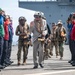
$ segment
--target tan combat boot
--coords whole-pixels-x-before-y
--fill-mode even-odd
[[[26,59],[23,63],[24,66],[26,63]]]

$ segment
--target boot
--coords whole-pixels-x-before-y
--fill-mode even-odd
[[[50,52],[50,55],[53,56],[53,54],[54,53]]]
[[[18,61],[18,67],[20,65],[20,61]]]
[[[64,57],[60,57],[60,60],[64,59],[62,58]]]
[[[24,62],[23,60],[23,65],[27,64],[26,63],[26,59]]]

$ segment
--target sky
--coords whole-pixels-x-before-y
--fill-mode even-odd
[[[1,8],[5,11],[8,16],[9,14],[11,18],[12,17],[13,22],[14,34],[13,39],[13,43],[16,43],[18,41],[18,37],[15,35],[15,31],[18,24],[18,19],[20,16],[24,16],[27,20],[27,23],[30,24],[30,22],[34,19],[33,14],[34,16],[35,11],[33,11],[21,8],[18,7],[18,0],[0,0],[0,8]]]

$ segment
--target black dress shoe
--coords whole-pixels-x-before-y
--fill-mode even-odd
[[[5,67],[6,66],[0,65],[0,69],[4,69]]]
[[[74,61],[71,61],[70,64],[74,63]]]
[[[7,67],[8,65],[4,63],[1,65]]]
[[[75,66],[75,64],[72,64],[72,66]]]
[[[75,61],[70,65],[75,66]]]
[[[43,68],[45,67],[41,64],[39,64],[41,68]]]
[[[10,63],[15,63],[12,61],[10,61]]]
[[[10,63],[5,63],[2,65],[6,67],[10,65]]]
[[[71,63],[72,60],[69,60],[68,63]]]
[[[34,66],[33,69],[39,68],[38,67],[38,66]]]
[[[11,65],[11,64],[10,60],[9,62],[7,62],[4,64],[10,65]]]

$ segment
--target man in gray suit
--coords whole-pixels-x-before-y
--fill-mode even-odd
[[[36,12],[34,15],[34,22],[33,20],[30,24],[30,32],[34,33],[33,34],[33,56],[34,68],[33,66],[34,69],[38,68],[38,63],[42,69],[44,67],[42,63],[43,61],[43,51],[44,49],[43,50],[44,46],[45,34],[44,36],[43,31],[45,31],[45,26],[43,26],[43,20],[41,16],[41,13],[40,12]],[[37,62],[37,56],[39,57],[39,60]],[[38,52],[39,52],[39,56],[38,56]]]

